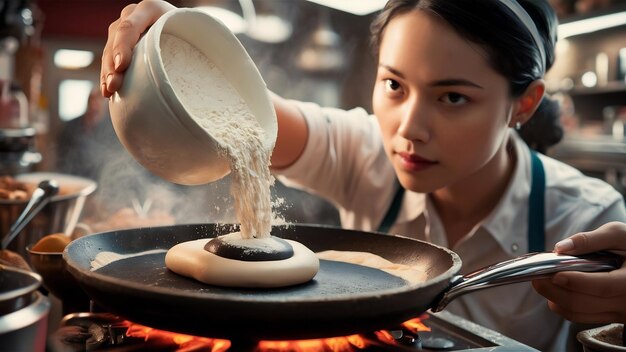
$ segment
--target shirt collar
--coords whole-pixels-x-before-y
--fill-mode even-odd
[[[401,210],[398,215],[396,222],[399,223],[403,223],[410,222],[414,220],[419,216],[424,213],[426,206],[426,194],[422,193],[413,192],[405,189],[404,197],[402,201],[402,205]]]
[[[478,227],[484,229],[499,243],[503,250],[512,256],[517,256],[528,251],[528,243],[527,236],[528,226],[527,222],[528,216],[528,197],[530,190],[531,171],[530,166],[530,152],[524,141],[515,133],[510,133],[510,142],[516,156],[515,168],[511,180],[499,202],[493,210]],[[427,195],[406,190],[404,197],[401,210],[397,218],[397,223],[407,223],[415,220],[426,211]],[[435,211],[432,206],[430,211]]]

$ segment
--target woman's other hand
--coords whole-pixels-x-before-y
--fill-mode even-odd
[[[574,322],[583,323],[626,323],[626,261],[620,269],[607,272],[590,273],[576,272],[559,272],[551,278],[533,281],[533,285],[537,292],[547,298],[550,309],[567,319]],[[589,253],[604,250],[608,250],[626,257],[626,223],[612,222],[606,224],[591,232],[579,233],[557,243],[554,252],[573,255]]]
[[[165,13],[175,8],[174,6],[163,0],[145,0],[137,4],[131,4],[127,6],[121,11],[120,18],[109,25],[107,42],[103,51],[102,60],[100,83],[101,92],[103,96],[108,98],[121,87],[123,80],[123,75],[131,61],[133,49],[138,41],[142,33],[160,17]]]

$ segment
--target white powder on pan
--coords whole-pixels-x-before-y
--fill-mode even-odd
[[[166,72],[173,88],[192,118],[220,144],[230,163],[232,176],[231,193],[235,201],[235,212],[241,227],[241,235],[244,239],[270,237],[272,212],[270,188],[274,181],[269,169],[271,151],[263,147],[264,131],[255,118],[246,103],[216,65],[196,48],[180,38],[164,33],[161,38],[161,54]]]
[[[99,252],[96,256],[90,263],[90,271],[94,271],[99,269],[109,264],[117,261],[134,257],[146,255],[166,252],[168,250],[160,249],[155,249],[136,253],[126,254],[122,254],[114,252],[107,251]]]

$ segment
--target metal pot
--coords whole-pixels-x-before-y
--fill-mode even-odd
[[[29,247],[27,247],[30,257],[30,262],[35,271],[43,278],[43,286],[51,293],[62,301],[62,312],[64,316],[70,313],[89,311],[89,298],[80,287],[74,277],[68,272],[66,263],[62,256],[62,252],[46,252],[34,251]]]
[[[4,351],[44,351],[46,344],[48,315],[50,310],[50,301],[37,290],[41,284],[41,278],[38,274],[15,268],[0,265],[0,345]]]
[[[583,346],[584,352],[622,352],[626,351],[626,334],[624,334],[624,324],[613,323],[608,325],[582,331],[577,334],[577,339]]]
[[[94,181],[81,177],[57,173],[36,172],[18,175],[16,179],[34,188],[43,180],[55,180],[59,185],[60,189],[58,194],[52,198],[48,204],[44,207],[10,244],[7,248],[20,254],[26,258],[28,254],[25,248],[29,245],[33,244],[46,235],[59,232],[70,235],[74,228],[82,211],[87,196],[95,191],[97,185]],[[10,228],[20,215],[28,202],[28,200],[4,200],[0,201],[0,234],[7,234]]]

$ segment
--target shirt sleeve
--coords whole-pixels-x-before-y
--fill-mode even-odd
[[[623,199],[616,199],[613,203],[609,204],[606,208],[602,209],[595,218],[590,221],[586,228],[582,231],[590,231],[594,230],[603,225],[609,222],[618,221],[626,223],[626,208]]]
[[[323,197],[341,208],[352,209],[365,198],[371,199],[375,193],[380,191],[380,187],[393,187],[393,171],[384,152],[377,121],[362,108],[356,108],[348,111],[332,108],[324,108],[312,103],[295,102],[305,118],[309,131],[308,138],[304,151],[297,161],[287,168],[274,171],[280,181],[289,186],[305,190]]]
[[[554,192],[551,197],[547,200],[546,207],[552,211],[547,224],[548,228],[559,229],[559,235],[553,240],[557,241],[580,232],[584,232],[593,230],[608,222],[617,221],[626,222],[626,212],[623,196],[611,186],[601,180],[585,176],[578,173],[561,179],[559,188],[555,187]]]

